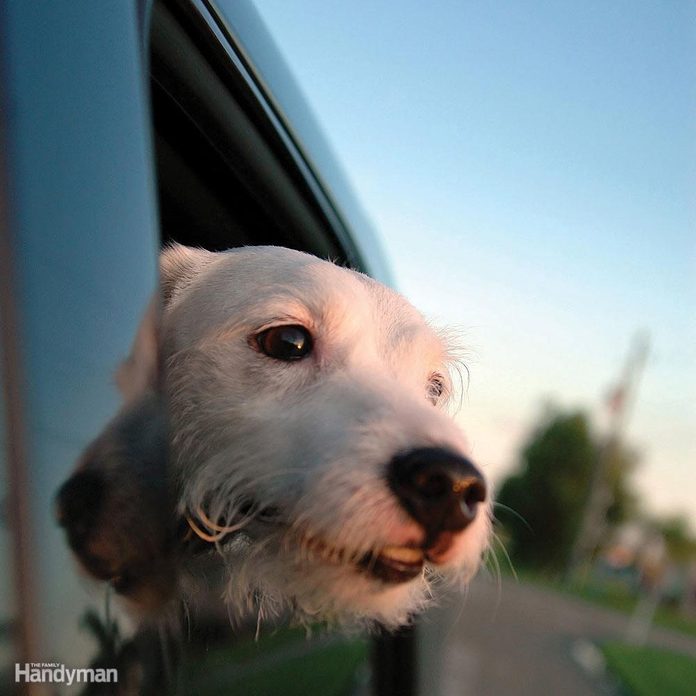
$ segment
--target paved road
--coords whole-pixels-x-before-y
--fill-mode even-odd
[[[539,587],[505,580],[500,588],[493,581],[482,579],[473,584],[464,604],[459,600],[432,611],[420,633],[432,655],[434,670],[423,667],[421,693],[445,696],[593,696],[616,693],[609,680],[600,676],[593,676],[581,667],[574,656],[582,647],[582,639],[593,641],[624,638],[627,616]],[[661,629],[652,629],[650,643],[696,656],[696,640]],[[592,655],[584,652],[585,659],[591,661]],[[437,667],[438,654],[443,664]]]

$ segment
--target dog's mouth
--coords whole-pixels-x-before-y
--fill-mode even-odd
[[[425,565],[426,555],[421,549],[407,546],[388,545],[376,550],[363,553],[352,552],[344,548],[332,546],[322,539],[306,536],[301,539],[300,547],[308,552],[310,558],[318,558],[322,561],[335,565],[346,565],[354,567],[362,574],[366,574],[387,584],[397,584],[409,581],[422,574]]]
[[[361,560],[359,565],[373,576],[387,583],[394,584],[408,581],[422,574],[425,563],[425,556],[422,550],[403,546],[387,546],[376,556],[369,554]]]
[[[322,538],[306,534],[298,538],[295,534],[288,536],[286,542],[288,546],[299,546],[300,558],[304,560],[317,560],[331,565],[351,567],[360,573],[389,584],[398,584],[410,581],[423,573],[429,555],[420,548],[410,546],[386,545],[367,552],[352,551],[346,548],[332,545]],[[196,549],[201,551],[228,538],[244,528],[244,524],[220,524],[209,519],[199,507],[195,516],[185,515],[185,540],[197,539]],[[277,509],[268,509],[255,516],[255,520],[272,524],[277,522]]]

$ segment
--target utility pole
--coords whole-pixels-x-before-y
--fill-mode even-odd
[[[607,402],[610,418],[608,433],[605,442],[599,452],[594,469],[588,498],[581,523],[571,554],[566,573],[566,579],[571,580],[579,570],[583,568],[599,545],[606,531],[606,514],[612,503],[612,494],[607,479],[608,469],[627,423],[628,417],[635,402],[638,385],[649,353],[649,337],[647,332],[641,332],[633,338],[620,380],[610,394]]]

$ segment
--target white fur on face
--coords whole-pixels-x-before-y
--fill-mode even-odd
[[[359,567],[359,561],[389,546],[418,546],[424,539],[423,529],[405,512],[387,485],[385,472],[393,456],[416,448],[437,447],[465,456],[465,439],[446,413],[428,400],[430,379],[436,373],[449,389],[449,355],[446,347],[417,311],[399,295],[363,275],[298,252],[275,247],[248,248],[217,254],[174,247],[164,253],[162,270],[166,301],[161,330],[174,464],[182,513],[202,509],[210,519],[244,526],[218,546],[229,568],[228,597],[232,610],[242,613],[252,597],[261,598],[261,611],[277,612],[289,606],[302,614],[322,618],[377,620],[390,626],[402,623],[427,600],[429,580],[435,573],[467,578],[475,572],[489,535],[489,503],[479,505],[475,521],[459,534],[435,566],[426,566],[421,576],[400,584],[386,584]],[[313,335],[313,351],[301,360],[290,362],[273,359],[259,351],[254,336],[277,325],[302,325]]]

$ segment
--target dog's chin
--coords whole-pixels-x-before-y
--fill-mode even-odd
[[[378,552],[350,552],[316,539],[289,544],[287,538],[278,537],[241,544],[237,542],[227,567],[229,572],[226,599],[230,608],[242,608],[238,619],[254,612],[261,620],[291,613],[297,621],[322,621],[337,624],[345,628],[381,625],[391,629],[408,623],[414,614],[423,610],[431,600],[430,584],[438,580],[467,580],[478,567],[478,556],[471,563],[451,560],[443,567],[434,566],[421,549],[407,546],[382,546]]]
[[[427,602],[429,583],[425,573],[397,582],[393,579],[387,582],[355,565],[336,565],[328,563],[314,563],[310,566],[296,558],[270,557],[255,554],[231,569],[227,585],[226,600],[232,611],[243,608],[236,618],[241,619],[250,614],[258,616],[262,621],[291,614],[295,621],[311,623],[319,621],[350,629],[368,627],[379,624],[393,629],[408,622],[411,615],[423,608]]]

